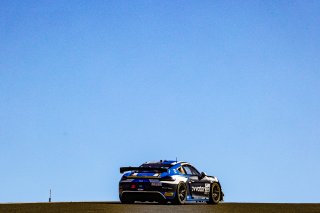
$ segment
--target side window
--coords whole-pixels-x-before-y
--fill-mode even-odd
[[[196,175],[199,176],[200,174],[194,167],[190,166],[190,169],[192,173],[192,175]]]
[[[183,166],[184,169],[187,175],[192,175],[192,172],[189,166]]]

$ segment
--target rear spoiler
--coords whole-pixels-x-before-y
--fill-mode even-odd
[[[148,171],[163,172],[167,172],[167,169],[165,168],[160,168],[162,167],[157,168],[143,167],[120,167],[120,173],[123,173],[127,171]]]

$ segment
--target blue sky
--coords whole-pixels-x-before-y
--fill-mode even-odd
[[[219,177],[223,185],[226,202],[320,202],[320,174],[320,95],[320,5],[319,1],[137,1],[0,1],[0,202],[30,202],[47,201],[50,187],[53,192],[53,201],[105,201],[118,199],[117,185],[120,177],[119,166],[138,165],[148,160],[175,159],[189,161],[202,171]]]

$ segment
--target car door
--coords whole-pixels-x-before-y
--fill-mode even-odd
[[[204,199],[208,198],[210,190],[210,183],[209,183],[207,178],[206,177],[202,178],[200,178],[200,174],[193,166],[189,165],[184,165],[183,167],[185,171],[185,172],[188,176],[188,182],[189,186],[190,194],[193,199]]]

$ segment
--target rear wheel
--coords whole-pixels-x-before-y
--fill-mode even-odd
[[[218,204],[220,202],[222,194],[220,185],[218,184],[220,183],[215,182],[211,184],[211,189],[210,191],[209,202],[207,203],[212,204]]]
[[[176,193],[173,203],[176,204],[181,205],[179,204],[184,204],[186,200],[187,194],[187,188],[185,183],[181,182],[180,182],[177,187],[176,192]]]

